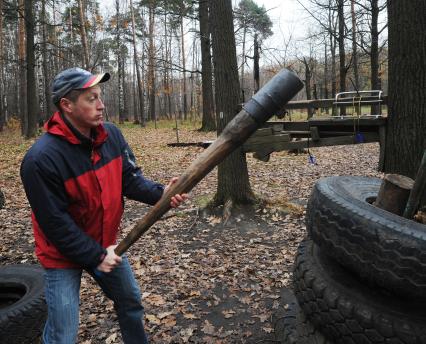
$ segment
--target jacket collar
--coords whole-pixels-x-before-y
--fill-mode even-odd
[[[93,129],[93,135],[92,139],[88,138],[80,133],[77,129],[73,127],[71,123],[58,111],[56,111],[44,126],[44,129],[49,133],[60,137],[73,144],[89,145],[95,147],[102,145],[106,140],[108,136],[107,132],[102,124]]]

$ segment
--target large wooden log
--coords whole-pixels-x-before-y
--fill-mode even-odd
[[[383,180],[376,200],[373,204],[377,207],[398,215],[402,216],[403,213],[406,206],[409,195],[414,183],[414,181],[410,178],[405,176],[394,174],[387,174]]]
[[[171,197],[177,194],[187,193],[213,169],[217,165],[222,161],[233,151],[240,146],[260,127],[271,117],[275,114],[291,99],[303,88],[303,84],[299,78],[293,73],[284,69],[276,75],[244,105],[244,109],[237,114],[234,118],[224,129],[220,135],[187,169],[179,178],[176,182],[134,227],[126,237],[119,244],[115,250],[116,255],[121,255],[164,214],[170,209],[170,203]]]

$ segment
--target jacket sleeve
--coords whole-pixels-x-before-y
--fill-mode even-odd
[[[102,246],[89,236],[79,227],[76,224],[67,211],[69,202],[65,190],[64,184],[52,161],[45,157],[42,162],[32,157],[25,158],[21,166],[21,177],[25,191],[35,217],[41,229],[46,237],[58,250],[62,254],[73,262],[83,267],[95,268],[101,261],[101,257],[107,252]]]
[[[164,185],[157,183],[145,178],[142,173],[140,168],[136,164],[134,154],[122,136],[122,143],[121,150],[123,165],[123,195],[131,199],[146,203],[153,206],[161,197],[164,190]]]

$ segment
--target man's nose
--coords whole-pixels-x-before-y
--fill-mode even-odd
[[[100,99],[98,99],[97,108],[98,109],[104,109],[105,107],[105,106],[102,100]]]

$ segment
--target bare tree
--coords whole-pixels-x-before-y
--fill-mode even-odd
[[[132,24],[132,35],[133,51],[135,67],[137,79],[137,86],[140,108],[140,112],[137,117],[140,122],[141,126],[145,126],[144,105],[143,83],[140,69],[139,60],[137,48],[135,29],[135,20],[133,2],[134,1],[130,0],[130,5]]]
[[[212,72],[212,65],[210,43],[209,7],[209,0],[200,0],[199,5],[200,36],[202,67],[202,97],[203,105],[202,126],[200,130],[205,131],[211,131],[216,129],[216,126],[214,114],[213,87]]]
[[[154,14],[155,5],[154,1],[151,0],[149,4],[149,30],[148,35],[149,39],[148,58],[148,70],[147,87],[149,94],[149,116],[150,120],[154,120],[156,124],[155,101],[155,55],[154,34],[154,30],[155,12]]]
[[[49,63],[47,53],[47,26],[46,5],[46,1],[42,0],[41,6],[42,6],[41,20],[42,28],[41,26],[42,34],[42,66],[43,72],[44,98],[44,102],[43,120],[46,120],[51,114],[52,110],[50,96],[49,73],[49,69],[48,65]]]
[[[26,69],[27,83],[26,87],[27,101],[27,125],[25,135],[27,138],[36,137],[37,127],[38,108],[36,87],[35,74],[34,70],[35,64],[34,37],[35,33],[34,28],[33,0],[25,0],[25,20],[26,42]]]
[[[21,131],[22,135],[26,135],[27,131],[28,124],[27,109],[27,88],[26,86],[27,82],[26,78],[27,74],[26,69],[26,58],[25,51],[26,53],[25,28],[25,5],[24,0],[19,0],[18,5],[18,33],[19,37],[18,42],[18,49],[19,71],[19,107],[21,123]]]
[[[3,127],[5,123],[6,119],[3,102],[3,82],[4,78],[3,69],[3,1],[0,1],[0,133],[3,129]]]
[[[351,8],[352,30],[352,54],[353,62],[354,80],[354,84],[356,89],[359,90],[360,88],[358,59],[357,42],[357,24],[356,19],[355,4],[355,0],[351,0]]]
[[[389,44],[389,68],[388,119],[384,168],[386,173],[398,173],[414,178],[416,174],[426,147],[426,48],[426,22],[420,13],[426,13],[426,2],[422,0],[412,0],[408,2],[388,0]],[[410,25],[406,25],[409,21]]]
[[[212,39],[215,85],[216,108],[218,131],[219,134],[226,125],[240,110],[239,83],[236,52],[231,0],[210,0],[212,31]],[[214,202],[216,205],[225,204],[225,212],[229,212],[233,205],[250,203],[254,201],[254,197],[249,183],[248,172],[245,154],[240,147],[233,153],[222,163],[218,166],[218,187]]]
[[[83,63],[84,67],[88,70],[90,69],[88,47],[86,29],[86,19],[84,13],[84,8],[83,1],[85,0],[78,0],[79,17],[80,21],[80,34],[83,50]]]

